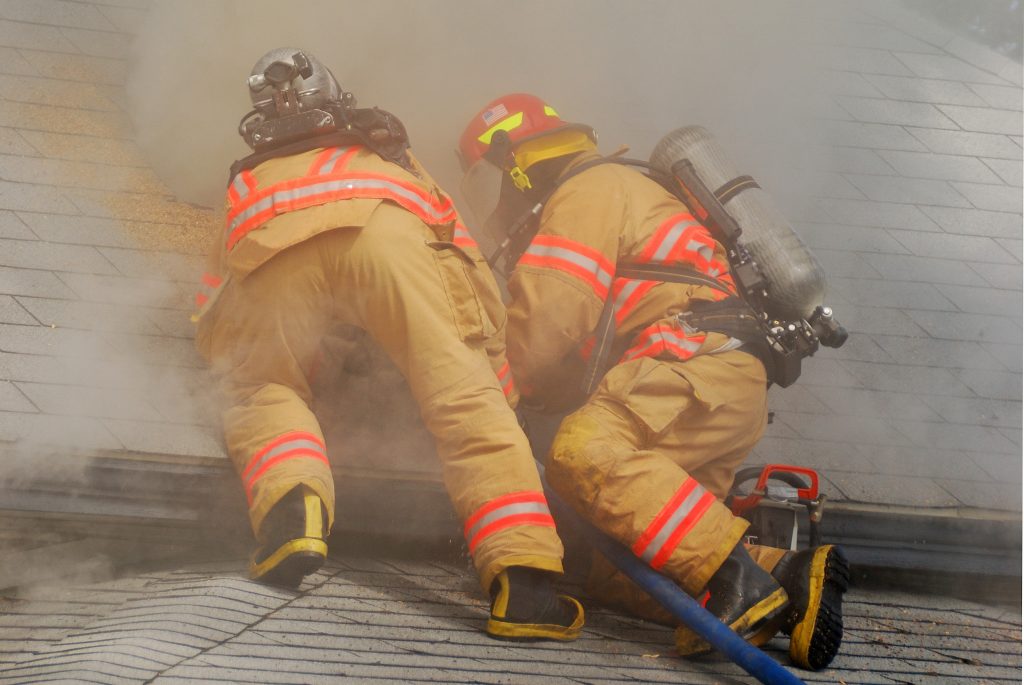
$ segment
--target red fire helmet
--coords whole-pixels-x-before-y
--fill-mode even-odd
[[[494,134],[501,130],[507,133],[509,141],[513,146],[540,136],[567,130],[583,131],[596,143],[596,135],[592,127],[564,121],[552,107],[536,96],[522,93],[514,93],[497,98],[489,103],[472,118],[460,138],[458,152],[463,171],[467,171],[477,163],[489,150]]]

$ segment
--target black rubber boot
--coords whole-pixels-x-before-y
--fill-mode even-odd
[[[786,620],[787,592],[770,574],[759,567],[741,543],[736,546],[707,583],[708,597],[705,608],[745,639],[758,646],[768,641]],[[676,647],[681,656],[692,656],[710,651],[710,645],[687,627],[681,625],[676,632]]]
[[[269,512],[262,523],[258,540],[261,544],[254,553],[250,566],[250,577],[261,582],[294,589],[298,587],[304,577],[320,568],[325,561],[327,550],[325,539],[328,533],[328,518],[326,509],[318,496],[308,487],[300,485],[288,492]]]
[[[791,635],[789,655],[795,664],[809,670],[820,670],[828,666],[839,651],[843,635],[842,596],[849,587],[849,564],[841,548],[830,544],[811,549],[787,553],[771,572],[786,590],[790,599],[790,612],[783,631]]]
[[[567,595],[556,595],[552,574],[541,570],[525,567],[509,567],[499,573],[492,584],[492,607],[486,630],[492,637],[508,640],[527,641],[548,639],[566,641],[577,639],[584,622],[584,610],[577,600]]]

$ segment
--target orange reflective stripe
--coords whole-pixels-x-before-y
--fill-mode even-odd
[[[275,216],[287,212],[341,200],[363,198],[389,200],[409,211],[429,225],[450,223],[456,220],[457,215],[450,199],[446,197],[436,199],[428,192],[412,184],[381,174],[366,172],[342,172],[287,180],[255,193],[229,212],[227,217],[226,236],[227,249],[231,249],[242,237]]]
[[[479,249],[477,243],[464,225],[456,223],[454,232],[452,242],[459,247],[468,248],[474,248]]]
[[[727,264],[715,259],[716,243],[706,228],[688,213],[680,213],[673,216],[663,222],[654,233],[642,252],[636,258],[636,262],[669,265],[683,264],[694,267],[701,273],[716,279],[733,295],[737,292]]]
[[[217,289],[223,284],[223,279],[217,275],[206,272],[200,277],[200,287],[198,291],[195,295],[195,304],[197,309],[201,309],[209,300],[213,293]]]
[[[346,168],[348,161],[360,151],[362,146],[337,147],[327,148],[316,157],[309,170],[307,175],[311,176],[328,174],[342,171]]]
[[[652,281],[625,279],[616,279],[612,288],[613,308],[616,325],[620,327],[630,313],[635,309],[646,293],[655,287],[660,282]]]
[[[634,343],[624,354],[620,363],[643,357],[656,357],[665,352],[669,352],[678,358],[684,360],[688,359],[696,353],[706,339],[705,334],[689,335],[679,329],[664,323],[658,323],[643,329],[634,339]]]
[[[471,554],[484,539],[491,535],[514,526],[537,526],[554,528],[555,524],[543,493],[534,491],[523,491],[495,498],[477,509],[464,523],[464,534]]]
[[[542,234],[534,237],[530,245],[520,258],[518,264],[554,269],[571,275],[585,283],[599,299],[603,300],[607,297],[615,269],[613,263],[599,251],[589,246],[563,237]]]
[[[681,486],[637,540],[632,547],[633,552],[654,568],[659,569],[666,563],[672,553],[682,540],[697,524],[714,501],[714,495],[704,489],[692,477],[688,477]]]
[[[216,288],[221,286],[223,279],[216,275],[208,273],[204,273],[201,278],[201,282],[205,285],[211,288]]]
[[[509,362],[506,361],[496,374],[503,392],[507,398],[514,391],[514,380],[511,371]]]
[[[265,445],[251,457],[241,476],[249,504],[252,505],[254,484],[272,467],[284,461],[296,458],[311,458],[329,465],[324,444],[318,436],[308,432],[294,431],[279,436]]]
[[[251,171],[247,169],[236,175],[229,185],[228,192],[229,205],[234,206],[243,201],[250,193],[256,189],[257,183]]]

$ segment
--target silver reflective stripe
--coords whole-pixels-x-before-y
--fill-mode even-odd
[[[258,461],[248,466],[247,470],[250,474],[249,478],[251,478],[251,474],[258,472],[263,465],[275,457],[286,452],[299,449],[308,449],[324,454],[323,448],[317,443],[313,441],[304,439],[296,439],[281,444],[275,447],[262,456]]]
[[[674,344],[686,351],[692,354],[696,353],[700,348],[703,343],[690,340],[673,333],[667,333],[660,331],[656,331],[643,343],[637,343],[625,356],[626,359],[634,359],[644,355],[645,352],[659,341]]]
[[[393,182],[376,179],[344,179],[318,182],[292,189],[276,191],[270,195],[258,201],[238,214],[227,227],[228,236],[249,219],[274,206],[326,193],[360,189],[381,190],[388,194],[406,199],[423,211],[426,216],[439,221],[447,217],[449,213],[441,211],[415,193]]]
[[[714,255],[713,249],[705,244],[691,239],[687,246],[687,250],[698,254],[707,261],[710,261]]]
[[[484,516],[478,521],[466,532],[465,536],[467,541],[473,540],[478,533],[490,524],[506,517],[523,514],[528,514],[533,513],[550,515],[550,511],[547,505],[541,502],[525,502],[506,505],[498,508]]]
[[[543,257],[553,257],[570,262],[595,275],[598,281],[607,288],[612,283],[612,275],[607,271],[595,260],[569,249],[555,246],[531,244],[525,253]]]
[[[693,509],[706,491],[698,484],[691,493],[681,502],[668,520],[662,526],[658,533],[652,540],[641,555],[642,559],[649,564],[662,548],[685,517],[691,513]]]
[[[695,222],[689,221],[680,221],[671,227],[651,259],[654,262],[663,262],[686,229],[692,226],[699,225]]]
[[[240,199],[243,199],[249,195],[249,188],[243,178],[243,174],[239,172],[232,181],[232,186]]]
[[[615,301],[613,310],[615,314],[618,314],[629,298],[641,284],[645,282],[641,280],[632,280],[623,287]]]
[[[347,147],[340,148],[336,148],[326,162],[322,165],[319,174],[325,174],[331,173],[335,170],[334,168],[341,156],[350,149]]]
[[[667,334],[659,333],[659,337],[664,341],[673,343],[687,351],[693,353],[697,352],[703,343],[693,341],[675,334]]]

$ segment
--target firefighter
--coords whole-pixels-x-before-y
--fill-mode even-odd
[[[841,551],[831,545],[796,555],[742,544],[748,522],[733,515],[723,503],[736,471],[764,431],[767,416],[765,367],[745,342],[711,321],[738,301],[726,251],[672,194],[639,171],[598,154],[592,128],[564,121],[552,107],[533,95],[512,94],[494,100],[473,117],[460,138],[458,153],[464,168],[463,195],[510,257],[508,359],[525,403],[548,412],[574,410],[562,421],[545,461],[549,482],[578,512],[695,597],[706,596],[706,607],[751,643],[762,645],[781,628],[793,634],[790,653],[798,665],[818,669],[830,662],[839,647],[844,565]],[[603,560],[596,561],[588,584],[591,594],[650,615],[638,589]],[[676,632],[676,647],[682,655],[697,654],[709,646],[682,626]],[[683,280],[629,275],[645,268],[687,274]],[[705,311],[704,318],[677,315]]]
[[[445,482],[483,588],[493,599],[486,632],[498,638],[572,640],[584,624],[582,607],[574,598],[556,594],[552,583],[562,572],[562,549],[528,445],[511,405],[518,401],[505,358],[503,336],[506,317],[493,276],[446,195],[410,154],[403,126],[392,115],[377,109],[356,109],[354,96],[343,91],[329,70],[306,52],[280,47],[257,60],[248,82],[254,109],[244,118],[239,130],[255,153],[233,166],[228,189],[225,228],[217,234],[204,287],[197,298],[197,347],[209,363],[227,404],[222,416],[226,448],[241,478],[257,544],[249,574],[259,581],[294,587],[324,562],[334,514],[334,486],[323,433],[311,409],[310,378],[324,334],[338,323],[364,329],[401,370],[435,440]]]

